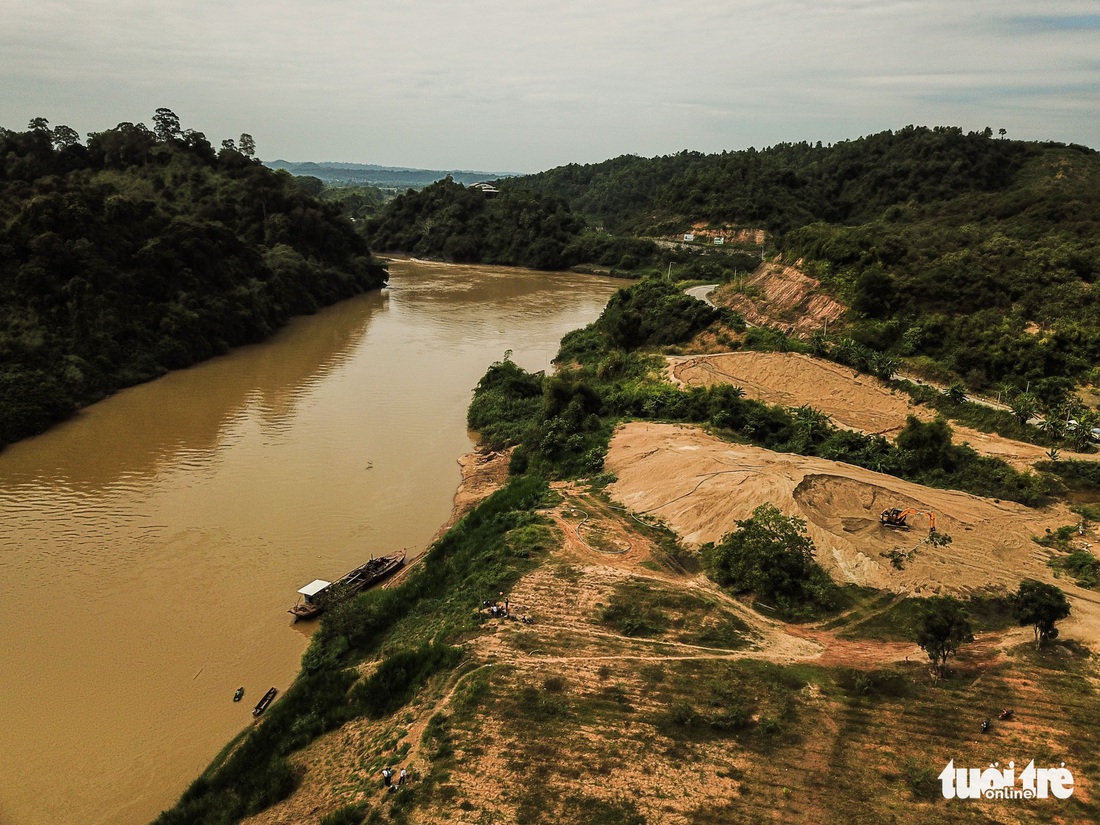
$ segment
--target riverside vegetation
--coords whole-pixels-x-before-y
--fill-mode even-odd
[[[35,118],[26,132],[0,130],[0,446],[36,432],[118,389],[265,337],[289,318],[384,284],[385,272],[337,207],[307,195],[289,174],[270,171],[253,158],[255,142],[246,134],[216,150],[201,132],[183,129],[173,112],[161,108],[154,118],[154,129],[130,122],[89,136],[84,146],[73,129]]]

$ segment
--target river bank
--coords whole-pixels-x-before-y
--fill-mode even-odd
[[[508,351],[529,369],[547,369],[564,332],[591,321],[621,283],[587,276],[394,261],[388,290],[364,295],[294,321],[269,340],[121,392],[42,435],[9,446],[0,457],[0,591],[6,603],[20,605],[0,643],[5,668],[0,723],[10,734],[0,757],[0,822],[11,825],[69,822],[140,825],[168,806],[232,737],[251,722],[250,707],[269,686],[284,691],[294,679],[313,627],[287,616],[298,586],[314,578],[339,575],[374,554],[408,547],[412,556],[423,551],[450,516],[461,474],[455,461],[473,447],[464,421],[471,390],[490,363]],[[232,703],[233,691],[244,684],[246,701]]]

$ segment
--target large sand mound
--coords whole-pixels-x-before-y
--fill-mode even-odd
[[[608,491],[632,511],[660,517],[691,545],[719,539],[761,504],[769,501],[786,513],[805,519],[823,564],[840,580],[908,593],[965,592],[990,585],[1015,589],[1022,578],[1051,579],[1046,552],[1030,538],[1077,519],[1062,505],[1037,510],[953,491],[933,489],[845,464],[724,442],[693,427],[633,422],[619,429],[613,437],[606,464],[618,478]],[[939,549],[924,544],[901,572],[880,553],[915,547],[926,535],[926,521],[914,516],[911,531],[888,530],[879,524],[879,514],[887,507],[912,507],[936,512],[939,531],[951,535],[954,543]]]
[[[907,396],[890,388],[875,378],[834,363],[795,353],[745,352],[668,357],[670,379],[679,385],[706,386],[725,383],[742,387],[747,397],[767,403],[793,407],[809,405],[828,415],[836,425],[861,432],[892,437],[904,427],[908,414],[930,421],[934,414],[927,408],[913,404]],[[1046,449],[1037,445],[1012,440],[952,423],[955,444],[968,444],[981,454],[1001,458],[1018,469],[1027,469],[1039,461],[1049,460]],[[1073,453],[1071,457],[1081,460],[1097,460],[1100,456]]]

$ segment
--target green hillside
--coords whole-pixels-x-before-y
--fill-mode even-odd
[[[1100,358],[1100,311],[1092,287],[1100,270],[1100,154],[1083,146],[1001,140],[987,132],[965,134],[956,128],[907,128],[826,146],[804,143],[708,155],[688,152],[650,159],[623,157],[592,165],[571,165],[500,183],[505,189],[520,188],[565,199],[573,210],[610,228],[645,235],[679,233],[694,222],[768,229],[774,248],[821,280],[825,288],[850,306],[849,331],[856,344],[903,358],[925,358],[931,367],[977,390],[1002,385],[1039,392],[1039,402],[1056,403],[1071,384],[1093,381],[1093,367]]]
[[[630,270],[654,255],[656,248],[651,242],[590,231],[585,222],[559,197],[535,193],[522,188],[512,188],[496,196],[465,187],[448,177],[418,192],[410,191],[388,203],[382,212],[368,221],[366,231],[371,243],[377,249],[453,261],[523,266],[546,270],[561,269],[581,263],[595,263]]]

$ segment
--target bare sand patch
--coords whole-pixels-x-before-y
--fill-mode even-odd
[[[809,405],[828,415],[837,426],[869,434],[893,437],[904,427],[909,414],[926,421],[934,418],[934,411],[914,403],[905,394],[890,388],[876,378],[835,363],[796,353],[777,353],[744,351],[705,355],[669,356],[667,375],[673,383],[683,386],[709,386],[720,384],[740,386],[748,397],[765,403],[794,407]],[[1017,469],[1029,469],[1037,462],[1050,459],[1046,448],[980,431],[952,422],[954,443],[968,445],[981,454],[1002,459]],[[1100,460],[1100,454],[1072,454],[1062,451],[1076,460]]]
[[[913,595],[964,594],[989,588],[1012,590],[1025,578],[1055,581],[1046,562],[1051,553],[1031,540],[1051,529],[1080,520],[1063,504],[1037,509],[954,491],[934,489],[842,463],[723,442],[695,427],[637,422],[619,428],[612,440],[605,466],[619,478],[607,491],[632,511],[661,518],[690,545],[718,540],[762,503],[770,502],[785,513],[805,520],[821,562],[837,580]],[[914,520],[911,531],[893,531],[879,525],[879,513],[889,507],[916,507],[936,513],[938,530],[954,539],[947,547],[922,546],[903,570],[896,570],[882,553],[916,547],[926,535],[926,522]],[[1075,618],[1066,625],[1093,644],[1100,640],[1100,594],[1058,581],[1073,603]]]
[[[907,396],[890,389],[871,376],[861,374],[847,367],[795,353],[749,352],[745,351],[699,356],[672,356],[668,358],[670,377],[675,383],[692,386],[708,386],[723,384],[741,386],[747,397],[768,403],[792,407],[812,406],[829,415],[837,425],[866,433],[890,435],[904,427],[907,415],[913,414],[926,418],[931,418],[928,410],[914,405]]]

